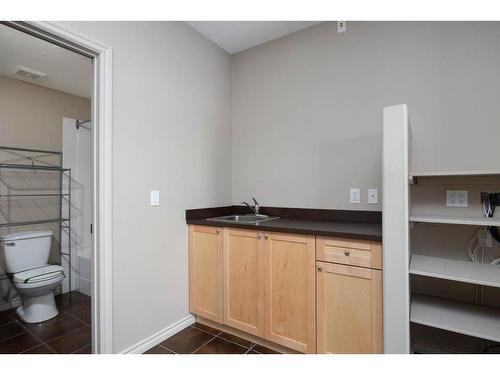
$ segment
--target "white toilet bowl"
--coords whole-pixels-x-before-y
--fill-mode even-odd
[[[62,282],[64,278],[63,269],[60,265],[48,265],[51,243],[52,231],[37,231],[13,233],[0,236],[0,240],[5,254],[6,268],[7,273],[12,276],[14,286],[23,299],[23,305],[17,309],[17,313],[22,320],[29,323],[38,323],[55,317],[58,313],[54,297],[54,291]]]
[[[59,312],[56,306],[53,292],[62,282],[64,278],[63,270],[61,266],[55,265],[48,265],[16,273],[13,277],[14,285],[23,300],[23,305],[19,307],[16,311],[19,317],[24,321],[28,323],[37,323],[45,321],[57,316]]]

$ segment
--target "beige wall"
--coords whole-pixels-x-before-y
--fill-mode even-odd
[[[499,89],[500,85],[500,22],[405,22],[347,22],[347,33],[336,34],[336,23],[327,22],[234,55],[232,60],[233,204],[254,195],[265,205],[280,206],[379,210],[381,205],[367,205],[367,188],[381,188],[381,110],[385,105],[408,103],[412,132],[412,171],[429,171],[476,169],[498,169],[500,129]],[[362,187],[362,205],[350,205],[349,200],[349,187]]]
[[[184,209],[230,204],[231,198],[230,56],[182,22],[72,22],[65,24],[113,47],[113,290],[114,351],[119,352],[188,316],[188,236]],[[160,207],[149,207],[149,190],[160,190]]]
[[[62,121],[63,117],[85,120],[90,118],[91,114],[90,100],[61,92],[1,76],[0,77],[0,145],[14,147],[62,151]]]

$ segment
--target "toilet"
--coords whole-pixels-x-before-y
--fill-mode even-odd
[[[14,286],[23,299],[23,305],[18,307],[16,311],[19,317],[27,323],[39,323],[57,316],[59,312],[55,304],[54,291],[62,282],[65,276],[61,266],[48,264],[53,232],[48,230],[38,230],[40,231],[20,232],[0,236],[0,242],[5,254],[6,273],[12,277]]]

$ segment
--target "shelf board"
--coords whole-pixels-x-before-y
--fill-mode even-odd
[[[0,197],[60,197],[67,196],[70,194],[68,193],[63,193],[61,194],[57,193],[51,194],[49,193],[45,194],[41,193],[43,194],[0,194]]]
[[[418,275],[456,281],[481,285],[496,287],[500,287],[500,265],[496,265],[463,261],[431,256],[426,256],[414,254],[411,258],[410,265],[410,274]]]
[[[38,170],[49,171],[66,172],[70,170],[69,168],[64,168],[56,166],[50,166],[32,165],[16,164],[12,164],[0,163],[0,168],[12,169],[25,170]]]
[[[491,176],[500,175],[500,170],[471,170],[467,171],[458,171],[424,172],[414,172],[409,174],[409,178],[428,177],[451,177],[458,176],[456,177],[465,176]]]
[[[469,225],[486,226],[500,226],[500,218],[496,217],[491,218],[483,217],[456,217],[446,216],[424,215],[411,215],[409,219],[411,223],[412,222],[443,224]]]
[[[420,324],[441,329],[466,335],[500,342],[500,310],[466,303],[452,301],[444,299],[419,295],[413,295],[411,302],[410,322]]]
[[[5,223],[0,223],[0,228],[10,227],[15,226],[23,226],[41,224],[49,223],[64,222],[69,221],[69,219],[63,218],[59,218],[55,219],[36,220],[32,221],[17,222]]]

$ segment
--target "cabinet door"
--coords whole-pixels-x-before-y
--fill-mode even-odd
[[[223,278],[224,290],[224,324],[254,335],[262,336],[264,327],[264,313],[263,309],[264,295],[263,252],[263,243],[262,234],[252,230],[243,230],[224,228]]]
[[[357,267],[317,262],[317,353],[382,353],[382,271]]]
[[[267,233],[265,237],[266,251],[265,269],[266,273],[266,339],[304,353],[315,353],[316,348],[315,303],[315,236],[294,235],[274,233]]]
[[[190,241],[189,263],[190,293],[190,310],[192,313],[219,323],[223,323],[222,288],[222,229],[213,227],[193,225],[189,227]]]

